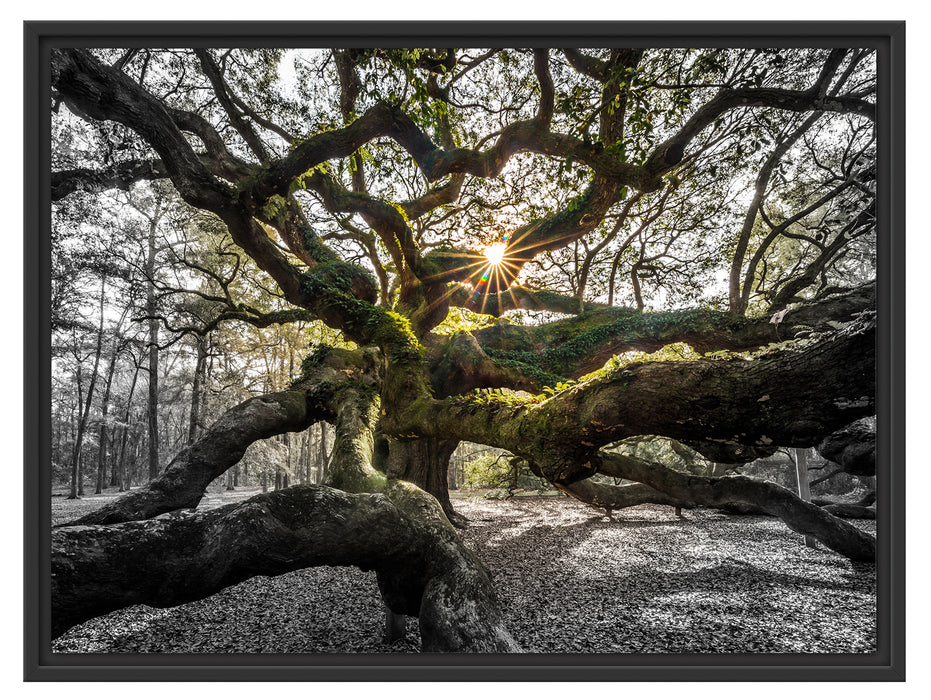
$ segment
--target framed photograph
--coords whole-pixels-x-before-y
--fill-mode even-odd
[[[29,680],[904,680],[904,23],[115,23],[26,23],[26,523],[25,678]]]

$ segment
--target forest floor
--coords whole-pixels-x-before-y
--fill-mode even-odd
[[[476,498],[454,498],[454,507],[471,521],[461,536],[492,572],[508,628],[525,651],[539,653],[865,653],[876,652],[876,573],[874,565],[856,564],[822,547],[809,548],[777,518],[737,516],[710,509],[685,510],[679,519],[671,507],[646,505],[616,512],[611,516],[566,497],[524,496],[505,501]],[[416,619],[408,619],[407,638],[391,645],[382,641],[384,614],[374,575],[351,567],[316,567],[272,578],[258,577],[226,589],[207,599],[168,609],[135,606],[83,623],[52,642],[54,653],[413,653],[420,649]],[[52,500],[53,524],[62,523],[103,505],[113,494],[71,501],[55,496]],[[209,493],[201,507],[214,507],[257,493],[245,491]],[[875,532],[875,521],[851,521],[866,531]]]

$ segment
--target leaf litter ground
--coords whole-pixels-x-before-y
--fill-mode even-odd
[[[602,512],[565,497],[528,497],[502,501],[473,498],[454,499],[454,506],[471,521],[461,535],[492,573],[509,630],[528,653],[871,653],[876,651],[876,573],[873,565],[855,564],[823,547],[809,548],[777,518],[736,516],[709,509],[686,510],[680,519],[671,507],[646,505],[615,512],[610,519]],[[391,645],[382,640],[384,614],[374,574],[349,567],[318,567],[275,577],[256,577],[202,600],[165,610],[135,605],[76,626],[52,643],[53,652],[69,653],[415,653],[420,649],[416,619],[408,619],[407,638]],[[65,522],[102,505],[106,496],[75,501],[53,498],[53,523]],[[201,507],[209,509],[256,492],[209,493]],[[851,521],[867,531],[876,532],[873,521]]]

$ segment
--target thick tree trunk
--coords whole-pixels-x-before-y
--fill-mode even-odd
[[[454,522],[462,519],[453,508],[449,497],[448,480],[449,461],[460,441],[453,439],[424,438],[416,440],[389,440],[389,454],[386,467],[388,477],[404,480],[414,484],[434,496],[441,505],[448,518]]]
[[[104,527],[65,527],[52,531],[52,637],[56,637],[77,623],[132,604],[171,606],[202,598],[256,575],[276,575],[317,565],[352,565],[375,570],[381,578],[403,580],[403,592],[389,602],[394,613],[419,615],[424,652],[512,652],[521,651],[504,627],[488,572],[460,541],[430,498],[410,485],[396,484],[384,494],[351,494],[320,486],[298,486],[218,509],[176,517]]]

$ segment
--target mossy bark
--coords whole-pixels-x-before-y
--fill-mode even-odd
[[[375,440],[374,436],[378,405],[377,396],[371,387],[354,383],[348,383],[337,392],[332,401],[335,417],[335,437],[327,472],[327,485],[354,493],[382,491],[385,485],[385,475],[375,469],[372,465]]]
[[[460,440],[431,437],[422,439],[402,440],[390,440],[386,468],[388,477],[413,483],[437,499],[447,517],[458,525],[462,519],[455,511],[450,500],[448,486],[448,477],[449,461]]]
[[[609,358],[618,353],[631,351],[654,352],[671,343],[687,343],[698,353],[722,350],[743,351],[789,340],[800,334],[833,330],[832,324],[849,321],[857,314],[875,307],[875,285],[868,284],[789,310],[779,324],[772,324],[770,316],[747,318],[739,314],[702,309],[641,313],[634,309],[614,307],[592,308],[579,315],[536,326],[528,327],[505,323],[497,323],[473,332],[474,341],[489,355],[500,356],[503,352],[512,357],[525,357],[538,372],[569,378],[576,378],[599,369]]]
[[[637,363],[606,372],[547,397],[498,393],[474,394],[442,400],[422,400],[409,405],[392,426],[396,433],[438,437],[455,435],[460,439],[505,448],[539,465],[548,480],[569,485],[598,471],[595,455],[600,447],[631,436],[658,435],[689,442],[699,448],[706,443],[767,449],[773,446],[809,447],[843,425],[875,412],[875,321],[867,319],[805,345],[776,349],[749,359],[739,357],[673,362]]]

